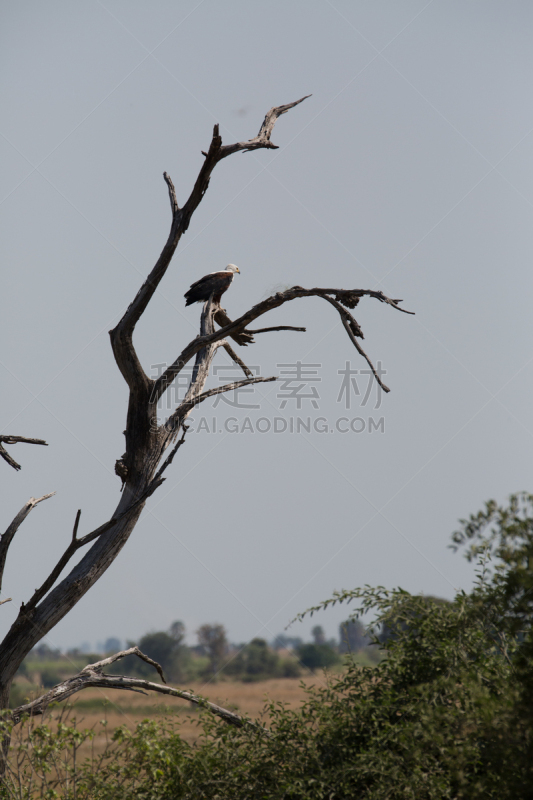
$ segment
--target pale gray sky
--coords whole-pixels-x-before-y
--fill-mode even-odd
[[[122,453],[127,391],[112,358],[107,332],[120,317],[158,256],[171,219],[162,171],[169,171],[181,202],[188,196],[216,121],[226,143],[254,136],[268,108],[312,93],[312,97],[279,120],[273,138],[280,150],[235,155],[220,165],[162,284],[137,330],[135,343],[146,369],[172,359],[196,333],[200,307],[184,308],[183,294],[193,280],[232,261],[242,269],[224,300],[230,316],[236,316],[280,285],[380,288],[417,313],[413,318],[367,299],[356,310],[370,356],[381,363],[392,391],[380,401],[353,396],[349,411],[338,401],[342,368],[364,369],[332,309],[316,300],[294,302],[271,315],[269,324],[307,325],[308,333],[266,334],[242,354],[265,375],[280,373],[279,363],[317,364],[317,410],[307,398],[298,412],[292,399],[281,409],[280,384],[265,384],[244,400],[261,406],[252,410],[205,406],[195,418],[217,416],[217,432],[192,432],[119,559],[46,641],[62,648],[115,636],[132,639],[183,618],[191,634],[203,622],[223,622],[233,642],[275,636],[298,612],[341,589],[370,583],[451,597],[455,588],[471,587],[472,569],[446,548],[458,519],[478,510],[484,500],[531,487],[532,387],[531,306],[533,107],[531,103],[533,8],[529,2],[367,1],[244,2],[108,0],[82,3],[9,1],[2,5],[0,55],[3,77],[0,99],[2,314],[3,432],[46,438],[48,449],[19,445],[11,451],[24,467],[19,475],[2,464],[2,529],[30,496],[58,491],[26,520],[10,551],[4,591],[14,602],[1,607],[4,630],[66,546],[77,508],[82,508],[81,533],[106,521],[117,503],[120,485],[113,464]],[[339,417],[384,419],[385,433],[224,433],[224,419],[237,416],[238,424],[298,416],[325,417],[329,431]],[[347,609],[333,609],[318,620],[333,636]],[[290,630],[305,637],[316,619]],[[357,376],[363,394],[367,377]]]

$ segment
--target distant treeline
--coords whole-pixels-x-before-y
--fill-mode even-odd
[[[339,626],[339,640],[326,640],[322,626],[315,626],[312,631],[313,641],[304,642],[301,638],[280,634],[270,643],[260,637],[239,645],[229,643],[224,626],[218,623],[202,625],[196,632],[197,646],[185,645],[186,627],[181,621],[174,622],[168,630],[147,633],[137,642],[126,642],[127,647],[137,644],[142,651],[161,665],[168,680],[175,682],[226,678],[251,682],[277,677],[295,678],[322,668],[341,667],[346,655],[353,655],[359,662],[370,665],[379,661],[379,649],[370,643],[370,638],[360,620],[348,620]],[[18,675],[34,685],[52,687],[87,664],[120,650],[123,642],[112,636],[104,644],[101,652],[87,653],[75,648],[64,653],[42,644],[33,649],[21,666]],[[131,655],[115,666],[115,672],[152,679],[158,679],[152,667]]]

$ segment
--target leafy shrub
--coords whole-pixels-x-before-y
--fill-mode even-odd
[[[224,673],[240,679],[246,682],[257,681],[281,675],[279,655],[270,649],[266,641],[260,638],[254,638],[252,641],[240,649],[236,656],[224,667]]]
[[[285,678],[296,678],[301,676],[302,671],[298,662],[295,658],[287,658],[280,662],[281,675]]]
[[[322,668],[327,668],[339,663],[340,659],[338,655],[332,647],[326,643],[318,644],[307,643],[299,646],[297,650],[297,654],[299,659],[302,664],[313,672],[317,669]]]
[[[176,722],[144,722],[132,733],[122,728],[115,732],[112,745],[97,762],[88,762],[72,771],[72,759],[62,771],[70,776],[69,793],[75,783],[77,800],[191,800],[195,799],[344,800],[416,800],[525,800],[533,795],[533,630],[533,496],[512,497],[508,509],[494,505],[465,523],[454,541],[460,545],[474,539],[470,557],[479,557],[476,586],[470,594],[459,592],[451,603],[442,603],[402,591],[368,587],[338,593],[309,612],[314,613],[336,603],[357,602],[356,618],[367,612],[374,613],[376,629],[394,619],[394,635],[387,643],[386,656],[373,668],[358,666],[351,658],[345,671],[330,677],[326,686],[308,688],[306,702],[297,710],[272,703],[266,707],[262,722],[269,728],[264,731],[250,725],[233,729],[204,711],[199,720],[201,738],[192,746],[181,740]],[[58,769],[65,749],[75,748],[77,732],[61,729],[56,736],[45,730],[38,745],[14,748],[18,759],[18,774],[11,774],[5,785],[5,797],[30,798],[27,776],[48,774],[48,788],[56,790],[49,776]],[[29,769],[32,758],[38,768]]]

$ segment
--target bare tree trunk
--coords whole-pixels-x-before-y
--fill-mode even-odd
[[[176,439],[187,415],[191,411],[207,377],[208,368],[218,344],[206,343],[205,348],[197,357],[197,379],[192,381],[188,396],[189,407],[173,415],[170,426],[157,425],[157,401],[161,395],[152,398],[154,383],[144,372],[133,346],[133,333],[136,325],[165,274],[182,235],[187,230],[192,216],[207,190],[212,172],[219,161],[236,152],[264,148],[275,148],[270,136],[278,117],[301,103],[304,99],[271,109],[267,114],[257,136],[245,142],[223,147],[217,124],[214,128],[211,144],[190,196],[183,208],[179,208],[173,183],[168,175],[164,175],[168,187],[172,217],[169,236],[157,262],[116,328],[110,332],[112,348],[118,366],[130,389],[126,428],[126,452],[116,465],[116,471],[123,480],[123,492],[111,520],[78,540],[79,513],[77,518],[71,542],[56,567],[29,601],[21,606],[18,616],[0,646],[0,708],[6,708],[12,680],[22,661],[35,644],[59,622],[95,583],[115,559],[131,534],[148,498],[163,481],[162,474],[183,442],[183,436],[156,475],[158,466],[165,451]],[[77,550],[95,539],[93,545],[81,560],[59,584],[55,585],[61,573]],[[23,441],[35,444],[47,444],[42,440],[11,436],[0,439],[0,454],[14,469],[19,467],[3,448],[2,443],[13,444]],[[0,583],[2,577],[8,548],[14,534],[14,521],[0,541]],[[213,334],[213,319],[202,331],[201,335]]]

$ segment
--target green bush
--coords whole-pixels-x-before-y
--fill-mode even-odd
[[[355,618],[367,612],[374,614],[376,632],[388,621],[394,620],[394,636],[388,639],[386,655],[374,668],[361,666],[349,658],[346,671],[330,676],[326,686],[308,688],[306,702],[298,709],[289,709],[280,704],[268,704],[261,722],[269,729],[263,732],[254,726],[231,727],[205,712],[199,718],[200,739],[192,746],[181,739],[177,722],[144,722],[132,733],[122,729],[115,732],[112,745],[98,761],[75,767],[62,754],[76,748],[76,736],[90,735],[65,728],[55,735],[45,730],[32,742],[15,747],[18,774],[9,775],[5,797],[30,798],[27,775],[44,775],[48,764],[48,790],[59,791],[51,780],[53,764],[68,763],[61,775],[69,775],[69,790],[53,796],[71,797],[75,783],[77,800],[191,800],[198,798],[244,800],[405,800],[525,800],[533,795],[533,642],[533,496],[514,496],[506,509],[490,503],[482,514],[465,521],[453,540],[459,546],[471,541],[470,558],[479,557],[475,589],[470,593],[459,592],[451,603],[380,587],[340,592],[309,612],[314,613],[337,603],[356,602]]]
[[[280,665],[281,673],[282,677],[287,678],[296,678],[301,676],[302,672],[300,665],[297,659],[293,657],[294,658],[288,658],[281,660]]]
[[[263,680],[281,675],[280,662],[278,654],[270,648],[265,640],[260,638],[255,638],[241,648],[235,657],[231,659],[223,669],[224,674],[249,682]]]
[[[339,656],[331,646],[325,643],[321,644],[306,643],[299,646],[296,652],[301,663],[313,672],[317,669],[323,669],[328,668],[340,662]]]

